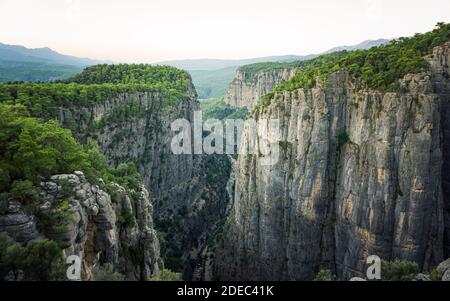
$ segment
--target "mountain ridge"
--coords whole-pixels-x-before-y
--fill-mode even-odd
[[[326,51],[312,54],[300,55],[291,54],[285,55],[277,55],[243,59],[216,59],[212,58],[196,59],[191,59],[169,60],[159,62],[156,64],[167,64],[181,69],[185,69],[190,71],[207,70],[217,70],[235,66],[239,66],[262,62],[287,62],[310,59],[320,54],[334,52],[340,50],[346,50],[365,49],[384,44],[386,44],[391,40],[387,39],[376,39],[374,40],[366,40],[358,44],[352,45],[337,46]],[[204,66],[209,63],[213,65],[209,67]]]
[[[65,65],[70,65],[85,66],[109,62],[105,60],[90,59],[89,58],[63,54],[48,47],[30,48],[21,45],[17,45],[2,43],[0,41],[0,55],[3,60],[5,54],[8,55],[9,53],[9,60],[16,61],[34,62],[38,62],[57,63]]]

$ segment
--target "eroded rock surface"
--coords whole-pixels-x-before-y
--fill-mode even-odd
[[[277,94],[270,105],[254,113],[257,118],[279,118],[282,133],[271,132],[268,128],[269,137],[280,135],[280,161],[273,166],[263,166],[255,155],[239,156],[236,169],[235,199],[224,230],[225,236],[217,246],[214,271],[216,279],[265,280],[311,280],[320,268],[330,268],[341,280],[364,275],[366,259],[369,255],[377,255],[386,260],[403,259],[417,262],[422,270],[428,271],[442,260],[448,251],[448,160],[448,148],[442,138],[449,132],[448,89],[448,44],[434,49],[430,72],[405,76],[400,82],[399,92],[385,92],[368,90],[356,83],[344,72],[332,74],[327,84],[319,83],[314,89],[301,89]]]

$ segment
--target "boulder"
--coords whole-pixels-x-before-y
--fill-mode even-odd
[[[366,279],[359,277],[354,277],[349,280],[350,281],[368,281]]]
[[[450,269],[447,269],[444,273],[441,280],[444,281],[450,281]]]
[[[431,280],[429,276],[422,273],[420,273],[416,275],[413,280],[416,281],[431,281]]]
[[[450,258],[442,262],[437,266],[437,269],[442,271],[446,271],[450,269]]]

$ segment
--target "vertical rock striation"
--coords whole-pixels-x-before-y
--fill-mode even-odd
[[[224,101],[233,107],[246,108],[250,111],[259,100],[262,95],[271,91],[279,84],[290,79],[294,75],[298,68],[290,67],[288,68],[269,70],[262,70],[253,74],[247,74],[239,69],[236,71],[235,78],[229,86],[224,97]]]
[[[444,198],[444,203],[445,209],[444,213],[445,221],[445,235],[444,239],[445,243],[445,258],[450,257],[450,172],[449,174],[450,166],[450,87],[450,50],[449,52],[450,43],[447,43],[439,47],[434,48],[432,54],[426,58],[430,64],[432,71],[434,75],[433,80],[433,85],[441,100],[441,117],[442,139],[443,157],[444,159],[442,169],[442,182]]]
[[[385,92],[368,90],[350,78],[345,71],[331,74],[327,83],[318,83],[314,89],[301,89],[277,94],[269,105],[255,113],[256,118],[278,118],[281,124],[280,161],[273,166],[262,166],[254,155],[239,156],[236,169],[235,199],[224,230],[227,235],[216,245],[215,260],[215,275],[216,279],[281,280],[311,280],[320,268],[331,268],[342,280],[364,275],[368,255],[377,255],[386,260],[397,258],[416,261],[422,270],[428,270],[439,263],[448,252],[448,153],[445,138],[448,133],[448,44],[436,48],[431,59],[431,72],[405,76],[400,82],[400,92]],[[277,133],[268,132],[270,136],[276,137]]]
[[[166,260],[166,264],[170,269],[183,272],[185,279],[191,279],[203,251],[206,246],[210,232],[215,228],[215,224],[223,218],[228,202],[226,195],[226,183],[230,170],[229,158],[217,156],[184,154],[180,155],[173,154],[170,148],[171,140],[174,134],[169,126],[177,119],[182,118],[192,122],[194,110],[199,110],[199,105],[194,87],[190,86],[179,103],[175,105],[168,104],[164,96],[158,93],[146,92],[125,93],[91,107],[60,107],[59,121],[67,128],[76,123],[75,130],[78,140],[85,141],[89,138],[94,139],[112,167],[127,162],[134,162],[153,201],[155,212],[155,227],[160,231],[163,251],[162,255]]]

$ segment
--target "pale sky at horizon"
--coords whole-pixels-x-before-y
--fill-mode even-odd
[[[336,46],[353,45],[368,39],[393,38],[431,30],[438,21],[450,22],[450,0],[417,1],[413,0],[316,0],[310,1],[290,0],[129,0],[0,0],[0,43],[17,44],[32,48],[49,47],[59,52],[76,56],[127,62],[154,62],[173,59],[206,58],[233,59],[292,54],[303,55],[322,52]]]

